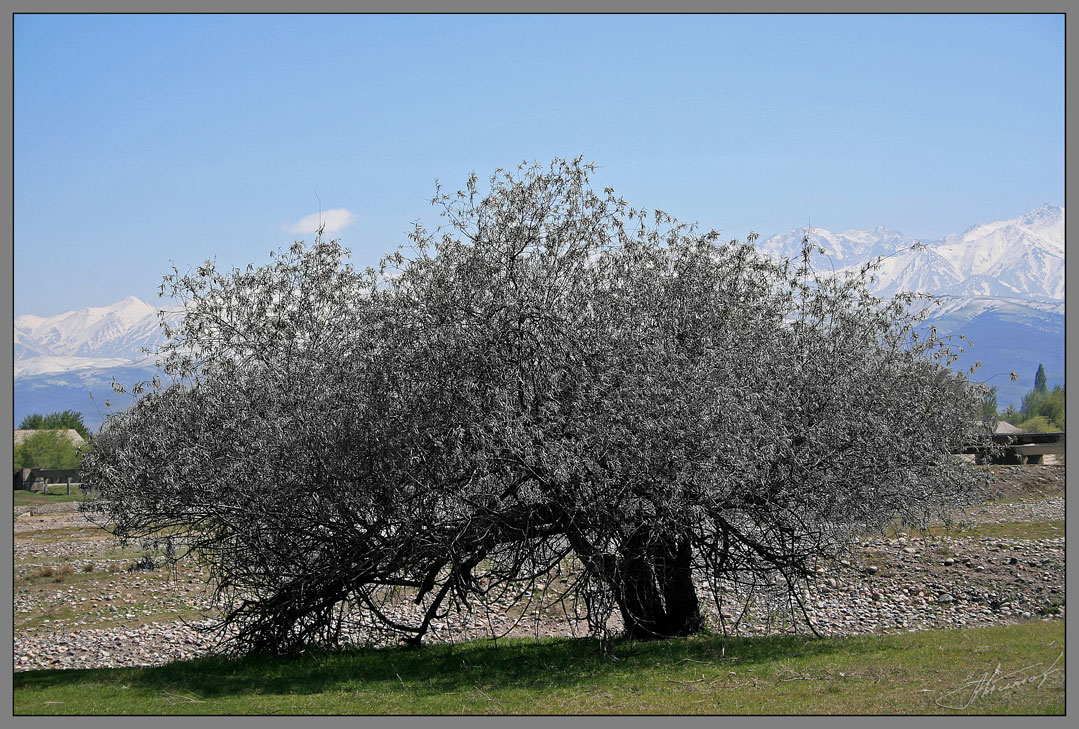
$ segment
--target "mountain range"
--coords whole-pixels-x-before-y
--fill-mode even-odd
[[[111,305],[85,308],[48,317],[25,315],[14,318],[14,420],[17,425],[28,414],[53,412],[72,409],[82,413],[85,425],[93,430],[101,424],[113,401],[118,409],[125,407],[130,396],[116,396],[110,387],[113,380],[126,384],[149,379],[157,373],[152,355],[143,351],[162,342],[157,308],[133,296],[129,296]]]
[[[920,241],[884,228],[836,233],[819,228],[796,230],[759,241],[759,248],[770,256],[793,257],[800,253],[803,235],[825,251],[814,263],[820,269],[827,263],[839,271],[859,266],[871,259],[882,258],[873,290],[885,297],[903,289],[942,295],[943,304],[933,307],[928,323],[944,333],[962,333],[973,342],[955,365],[965,370],[979,360],[982,364],[974,378],[997,386],[999,406],[1019,405],[1023,394],[1031,388],[1038,364],[1044,364],[1050,386],[1064,382],[1064,208],[1045,204],[1021,217],[978,225],[936,241]],[[157,308],[131,295],[109,306],[85,308],[48,317],[24,315],[14,319],[14,412],[16,424],[27,414],[72,409],[82,412],[87,426],[94,430],[104,420],[106,400],[117,410],[130,405],[130,395],[113,395],[110,382],[130,383],[150,379],[157,371],[145,350],[161,342]],[[1012,383],[1006,373],[1015,370],[1021,377]]]
[[[143,348],[157,343],[159,327],[156,308],[134,296],[129,296],[109,306],[92,307],[66,312],[50,317],[27,315],[16,317],[14,321],[14,358],[16,362],[44,358],[69,358],[93,360],[102,358],[143,359]]]
[[[822,268],[827,260],[839,271],[858,266],[875,257],[882,258],[875,291],[878,295],[889,296],[899,291],[913,291],[952,296],[985,296],[1043,300],[1064,300],[1065,210],[1061,207],[1046,204],[1022,216],[1006,220],[972,226],[963,233],[950,235],[940,240],[921,241],[881,227],[868,231],[848,231],[836,234],[817,227],[792,231],[759,242],[760,250],[775,256],[795,257],[800,255],[802,236],[825,251],[823,260],[816,262]]]

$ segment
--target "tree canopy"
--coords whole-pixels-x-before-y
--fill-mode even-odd
[[[1010,406],[1002,415],[1003,419],[1028,432],[1064,431],[1066,418],[1065,407],[1065,386],[1056,384],[1051,391],[1047,386],[1044,366],[1040,364],[1036,374],[1034,388],[1026,393],[1023,397],[1020,409],[1017,411]]]
[[[1047,392],[1047,377],[1044,369],[1044,365],[1040,364],[1035,376],[1034,391],[1039,393],[1043,393]]]
[[[25,416],[18,429],[45,430],[61,430],[74,429],[85,440],[89,440],[90,432],[83,422],[83,415],[79,412],[70,409],[43,415],[36,413]]]
[[[15,443],[13,451],[14,469],[19,470],[24,468],[67,469],[79,468],[82,457],[80,450],[67,436],[64,430],[41,430],[31,435],[20,443]]]
[[[747,242],[728,241],[590,187],[591,168],[578,159],[496,173],[483,192],[474,174],[460,192],[435,194],[443,225],[432,232],[417,223],[409,246],[385,258],[378,270],[355,271],[336,241],[298,242],[267,265],[220,272],[213,263],[166,277],[166,288],[187,310],[179,324],[162,323],[169,339],[161,365],[172,383],[141,385],[133,407],[107,420],[84,464],[84,479],[102,493],[95,505],[123,536],[144,536],[168,526],[175,541],[208,563],[235,649],[282,651],[338,641],[344,628],[395,634],[417,643],[448,610],[467,609],[506,596],[528,595],[537,580],[563,574],[565,594],[600,635],[613,615],[630,637],[683,636],[702,627],[701,599],[728,604],[767,599],[798,618],[805,586],[817,567],[842,555],[849,539],[900,517],[917,524],[976,493],[979,477],[951,453],[989,435],[979,420],[986,392],[950,368],[957,355],[933,333],[918,334],[909,294],[884,302],[868,293],[869,264],[851,275],[817,275],[808,243],[799,260],[771,261]],[[410,622],[388,608],[406,598],[418,611]]]
[[[1019,415],[1019,425],[1025,429],[1033,429],[1035,421],[1041,424],[1040,428],[1047,430],[1061,431],[1065,430],[1066,413],[1065,400],[1065,386],[1057,385],[1051,390],[1034,390],[1024,395]]]

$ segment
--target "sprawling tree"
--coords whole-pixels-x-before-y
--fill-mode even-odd
[[[781,598],[795,616],[815,567],[840,556],[851,537],[901,517],[915,524],[977,492],[978,479],[952,452],[989,436],[979,421],[985,392],[949,367],[957,356],[932,332],[920,335],[909,295],[882,302],[866,290],[872,265],[850,275],[816,275],[808,243],[797,260],[771,261],[748,243],[726,242],[658,212],[647,213],[590,186],[588,164],[558,160],[495,175],[484,193],[474,175],[460,192],[435,194],[444,225],[433,232],[417,225],[409,246],[386,258],[378,270],[354,271],[337,242],[297,243],[266,266],[221,272],[209,261],[193,273],[167,275],[164,289],[185,305],[183,321],[163,324],[169,339],[162,365],[172,384],[152,383],[130,409],[108,419],[84,465],[84,478],[102,491],[96,505],[121,536],[145,536],[163,529],[209,565],[236,649],[280,651],[336,642],[348,620],[418,642],[447,610],[530,592],[536,581],[567,570],[566,597],[577,600],[595,631],[604,631],[613,614],[636,639],[685,635],[702,628],[702,602]],[[405,598],[418,607],[411,621],[390,607]]]

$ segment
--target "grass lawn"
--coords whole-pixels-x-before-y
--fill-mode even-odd
[[[1064,622],[1057,621],[974,629],[929,631],[897,635],[818,639],[802,636],[726,639],[710,636],[650,643],[620,641],[613,644],[610,657],[592,640],[484,641],[419,649],[363,649],[290,658],[208,658],[151,668],[35,671],[14,673],[14,714],[1005,714],[1062,714],[1064,710]]]
[[[1059,539],[1065,537],[1065,520],[1053,520],[1051,521],[1033,521],[992,523],[969,525],[955,525],[949,529],[941,527],[931,527],[929,533],[933,536],[943,535],[970,538],[987,537],[1031,540],[1044,539]]]
[[[78,486],[71,486],[71,494],[67,494],[67,484],[50,484],[44,492],[32,492],[21,489],[13,490],[13,506],[54,504],[66,502],[86,500],[86,496]]]

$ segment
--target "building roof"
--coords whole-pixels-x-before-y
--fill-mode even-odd
[[[32,435],[40,431],[31,429],[14,429],[14,445],[19,445]],[[83,444],[84,440],[75,429],[68,429],[60,433],[72,441],[73,445],[78,446]]]
[[[997,424],[994,432],[998,434],[1005,433],[1003,434],[1023,432],[1019,428],[1005,421],[1001,420]]]

